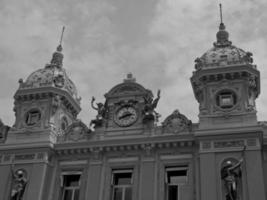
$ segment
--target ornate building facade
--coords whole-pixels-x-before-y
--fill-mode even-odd
[[[92,97],[92,108],[97,111],[97,116],[88,126],[77,118],[80,109],[80,100],[75,85],[69,78],[63,66],[62,46],[59,45],[50,63],[34,72],[25,81],[19,80],[19,87],[14,96],[14,109],[16,120],[13,128],[0,123],[0,200],[25,200],[256,200],[265,200],[267,193],[267,140],[266,124],[257,121],[255,101],[260,93],[260,73],[253,63],[252,54],[232,45],[228,39],[229,35],[222,22],[216,35],[217,39],[212,48],[195,60],[195,69],[191,78],[191,83],[195,97],[199,104],[199,123],[193,123],[176,109],[163,121],[162,125],[157,125],[159,114],[155,110],[160,99],[160,90],[154,98],[151,91],[136,82],[132,74],[128,74],[125,80],[112,88],[105,94],[105,103],[96,103]]]

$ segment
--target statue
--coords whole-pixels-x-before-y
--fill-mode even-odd
[[[157,94],[157,98],[153,100],[153,99],[148,97],[144,97],[145,105],[143,111],[144,116],[145,114],[144,121],[149,120],[154,120],[156,116],[156,121],[160,116],[161,115],[154,110],[157,106],[158,102],[160,98],[160,90],[158,90]]]
[[[225,165],[221,170],[221,179],[223,180],[226,193],[225,198],[226,196],[226,200],[237,200],[238,198],[238,185],[242,174],[241,173],[241,164],[242,164],[244,159],[244,155],[245,147],[244,147],[241,159],[236,163],[232,163],[234,162],[230,160],[227,160]]]
[[[97,107],[95,106],[94,105],[95,98],[93,96],[91,102],[91,107],[96,110],[97,110],[97,114],[96,119],[91,121],[90,123],[90,127],[93,124],[95,124],[95,126],[101,126],[103,121],[106,117],[107,113],[107,110],[106,105],[105,105],[102,103],[96,103]]]
[[[245,56],[243,56],[243,60],[248,63],[251,64],[253,63],[253,57],[252,59],[253,54],[250,52],[246,52]]]
[[[22,169],[19,169],[14,172],[13,165],[12,167],[12,186],[11,191],[10,200],[22,200],[23,198],[24,191],[28,181],[26,177],[26,171]]]
[[[10,128],[10,127],[5,125],[0,118],[0,140],[4,138],[5,139]]]

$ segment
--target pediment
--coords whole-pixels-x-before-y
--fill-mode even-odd
[[[133,82],[126,82],[119,84],[114,87],[107,93],[105,95],[106,98],[114,97],[118,97],[128,95],[145,95],[147,94],[152,95],[152,93],[151,91],[146,89],[141,85],[137,83]]]
[[[67,127],[67,128],[64,135],[64,141],[76,141],[85,140],[89,139],[90,133],[91,132],[88,128],[82,121],[78,120],[77,120]]]
[[[173,133],[177,134],[181,132],[190,132],[192,128],[192,124],[191,120],[189,120],[186,116],[182,114],[177,110],[175,110],[172,114],[167,117],[162,124],[163,128],[163,133]]]

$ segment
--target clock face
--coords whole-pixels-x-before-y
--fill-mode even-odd
[[[122,127],[126,127],[131,125],[135,123],[136,122],[138,117],[137,118],[137,113],[136,109],[130,106],[126,106],[119,108],[116,113],[115,112],[114,119],[115,123]]]

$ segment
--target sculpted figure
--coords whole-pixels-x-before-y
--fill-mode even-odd
[[[9,131],[10,127],[5,125],[2,121],[0,117],[0,139],[5,138],[6,138],[7,132]]]
[[[155,115],[157,119],[160,115],[159,113],[158,113],[154,110],[157,106],[158,102],[160,98],[160,90],[158,90],[157,94],[157,98],[153,100],[154,99],[150,98],[144,97],[145,104],[143,112],[145,116],[144,120],[145,119],[151,118],[150,117],[154,119],[154,115]]]
[[[102,103],[96,103],[97,106],[94,105],[95,99],[93,96],[91,102],[91,107],[96,110],[97,110],[97,114],[96,119],[91,121],[90,126],[93,124],[100,125],[102,124],[102,120],[106,118],[107,111],[106,106]]]
[[[26,176],[26,172],[24,170],[20,169],[14,172],[13,167],[12,168],[12,186],[11,191],[10,200],[22,200],[23,198],[23,196],[27,182]]]
[[[226,165],[221,169],[221,179],[223,180],[226,193],[225,198],[226,196],[226,200],[237,200],[238,196],[238,188],[239,180],[241,177],[241,166],[243,162],[243,156],[244,158],[243,154],[241,158],[237,163],[234,163],[230,160],[226,161]],[[244,154],[244,151],[243,152]]]

